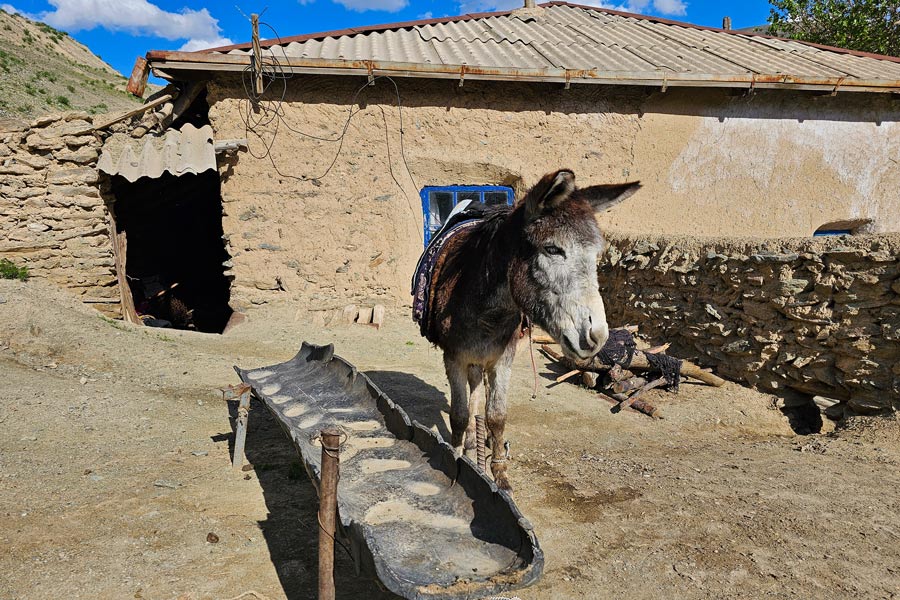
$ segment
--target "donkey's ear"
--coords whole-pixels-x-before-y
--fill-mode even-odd
[[[564,169],[546,175],[527,193],[524,199],[527,215],[531,218],[535,218],[547,210],[556,206],[569,197],[575,189],[575,177],[572,171]]]
[[[640,181],[618,184],[597,185],[579,189],[577,193],[578,197],[586,199],[591,205],[595,212],[605,212],[631,196],[642,187]]]

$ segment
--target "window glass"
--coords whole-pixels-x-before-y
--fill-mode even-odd
[[[439,230],[452,210],[453,206],[453,194],[450,192],[440,192],[436,191],[429,194],[429,208],[428,223],[429,229],[433,232]]]
[[[466,200],[470,200],[478,202],[482,201],[481,200],[481,193],[476,191],[462,191],[457,193],[457,203],[462,202]]]
[[[489,206],[502,205],[506,205],[508,202],[508,196],[506,192],[484,192],[484,203]]]

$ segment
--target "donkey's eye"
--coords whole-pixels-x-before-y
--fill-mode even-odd
[[[549,255],[556,256],[561,256],[565,259],[565,253],[562,249],[557,246],[553,245],[548,245],[543,248],[545,252]]]

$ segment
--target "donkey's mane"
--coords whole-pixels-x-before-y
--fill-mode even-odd
[[[450,249],[446,265],[451,272],[480,263],[483,269],[479,272],[481,283],[485,285],[506,277],[505,269],[508,263],[508,255],[515,250],[511,246],[515,241],[512,235],[518,219],[524,219],[524,208],[500,205],[485,208],[483,220],[469,231],[459,243]]]

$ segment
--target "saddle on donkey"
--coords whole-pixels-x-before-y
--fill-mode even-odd
[[[418,261],[411,283],[411,293],[413,297],[413,319],[420,327],[420,334],[431,342],[429,335],[434,297],[434,290],[431,283],[446,261],[443,251],[449,240],[459,233],[475,226],[483,220],[487,206],[479,202],[467,200],[457,204],[440,230],[435,234]]]

